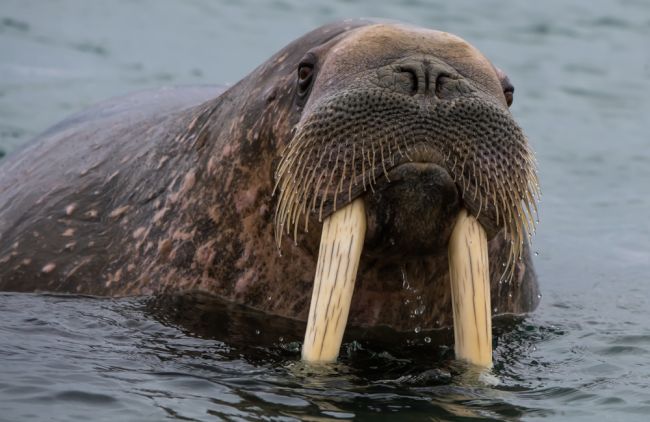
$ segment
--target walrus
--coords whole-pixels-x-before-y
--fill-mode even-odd
[[[364,220],[354,288],[347,321],[354,326],[386,326],[398,331],[438,329],[453,324],[448,248],[456,220],[463,209],[482,226],[488,239],[489,287],[493,314],[534,311],[540,296],[529,247],[539,194],[534,158],[524,134],[509,111],[514,89],[507,76],[469,43],[454,35],[395,22],[358,19],[327,24],[296,39],[232,87],[181,87],[141,93],[102,103],[53,126],[23,149],[5,158],[0,168],[0,289],[7,291],[52,291],[104,296],[163,295],[203,292],[271,314],[301,320],[308,319],[323,223],[354,203]]]

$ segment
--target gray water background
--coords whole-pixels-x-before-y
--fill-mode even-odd
[[[344,17],[376,16],[397,19],[454,33],[468,40],[508,73],[516,88],[512,111],[528,135],[537,154],[543,193],[538,233],[533,242],[543,297],[538,311],[516,326],[506,324],[498,338],[494,376],[499,385],[468,380],[454,363],[435,364],[426,361],[425,332],[399,350],[364,349],[349,338],[340,364],[321,373],[301,366],[296,344],[279,338],[295,329],[246,313],[226,328],[233,333],[220,339],[193,333],[150,316],[140,300],[101,300],[88,298],[13,294],[0,296],[0,420],[85,420],[238,419],[288,420],[307,417],[375,419],[512,420],[647,420],[650,410],[650,140],[650,0],[544,1],[318,1],[278,0],[274,1],[34,0],[0,0],[0,150],[7,153],[64,117],[102,99],[146,88],[185,84],[234,83],[292,39],[321,24]],[[265,338],[267,347],[255,347],[254,338]]]

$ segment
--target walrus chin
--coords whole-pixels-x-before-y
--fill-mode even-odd
[[[457,79],[437,83],[457,85],[453,88],[462,94],[445,101],[424,97],[416,98],[390,89],[354,88],[319,98],[307,108],[276,170],[276,190],[278,197],[275,219],[276,240],[279,248],[285,233],[297,239],[298,230],[308,230],[310,221],[316,218],[323,223],[319,255],[303,351],[303,360],[325,362],[337,359],[350,307],[356,274],[364,247],[364,240],[374,236],[365,231],[375,211],[366,207],[380,191],[411,176],[414,182],[398,189],[396,198],[388,199],[393,214],[400,212],[400,205],[410,208],[400,220],[402,226],[396,239],[402,251],[411,251],[414,243],[430,244],[422,253],[434,253],[430,238],[448,247],[456,353],[457,357],[481,366],[491,366],[492,356],[488,239],[501,232],[510,244],[510,253],[502,278],[511,279],[517,261],[521,259],[524,243],[529,241],[535,227],[539,189],[533,155],[523,134],[506,109],[474,92]],[[456,195],[459,199],[450,212],[429,216],[427,206],[438,209],[441,205],[430,199],[432,191],[439,193],[432,198],[443,201]],[[443,194],[451,186],[452,194]],[[399,200],[410,194],[408,201]],[[406,175],[399,172],[406,167]]]

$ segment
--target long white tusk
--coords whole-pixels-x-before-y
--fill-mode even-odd
[[[323,224],[319,254],[306,332],[302,350],[302,359],[311,362],[331,362],[337,360],[347,321],[366,229],[366,217],[363,199],[357,199],[327,218]]]
[[[449,258],[456,358],[479,366],[492,367],[492,339],[490,293],[488,251],[487,237],[484,229],[477,220],[463,209],[460,213],[455,224],[449,243]]]

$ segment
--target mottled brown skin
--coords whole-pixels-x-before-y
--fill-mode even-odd
[[[479,52],[455,37],[439,43],[440,33],[399,25],[354,19],[324,26],[293,42],[227,91],[212,87],[167,90],[120,99],[101,104],[50,129],[25,149],[6,158],[0,167],[0,291],[51,291],[116,296],[202,291],[276,315],[306,320],[316,264],[320,224],[316,215],[310,215],[310,230],[294,239],[284,235],[281,256],[275,244],[274,219],[277,195],[273,193],[277,163],[303,113],[309,113],[309,100],[297,99],[296,69],[308,50],[319,56],[320,69],[309,97],[317,98],[342,83],[357,68],[372,68],[378,58],[399,60],[405,54],[431,55],[462,62],[467,76],[479,80],[500,105],[507,107],[497,71]],[[408,189],[393,192],[394,198],[384,203],[372,195],[390,195],[390,183],[378,184],[378,192],[364,192],[369,216],[368,247],[361,260],[349,321],[356,325],[387,325],[399,330],[451,326],[451,304],[446,247],[454,216],[463,201],[438,169],[425,175],[442,179],[425,199],[408,195]],[[511,282],[499,282],[509,250],[502,236],[491,235],[490,248],[492,303],[497,312],[524,313],[534,309],[538,301],[537,283],[527,245]],[[421,211],[420,204],[436,203],[432,216],[386,228],[388,211],[401,201],[411,201],[410,214]],[[420,227],[440,227],[412,252],[392,249],[386,242],[397,233],[397,246],[408,241],[408,231]],[[411,188],[411,194],[427,184],[417,177],[403,185]]]

